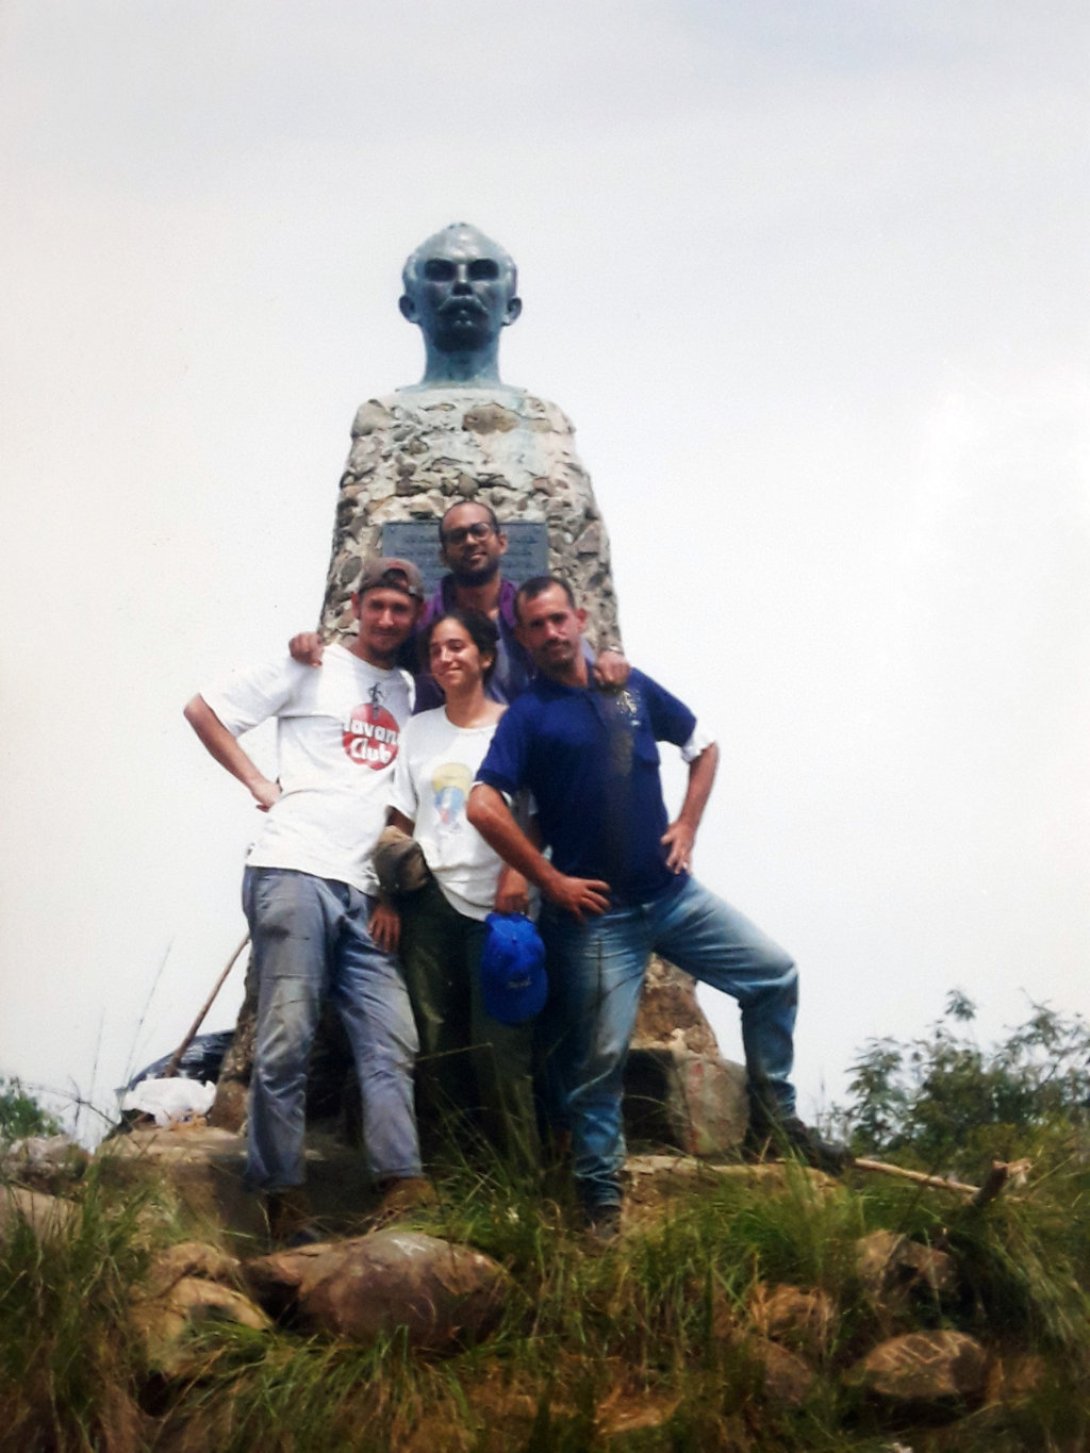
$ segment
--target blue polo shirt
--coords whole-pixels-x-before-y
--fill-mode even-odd
[[[551,848],[554,867],[565,874],[609,882],[615,903],[622,904],[648,900],[681,877],[669,871],[661,838],[669,822],[662,793],[657,742],[666,741],[682,748],[691,738],[697,721],[688,707],[635,668],[621,691],[563,685],[539,675],[502,717],[476,779],[509,796],[526,787],[533,793],[544,841]]]

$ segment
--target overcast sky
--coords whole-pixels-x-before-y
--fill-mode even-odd
[[[420,377],[420,337],[396,312],[402,260],[421,239],[454,218],[473,220],[517,258],[525,313],[503,339],[502,376],[556,401],[570,416],[610,529],[627,653],[716,725],[724,760],[697,853],[697,872],[792,950],[803,974],[797,1074],[805,1112],[843,1095],[851,1059],[869,1036],[923,1034],[955,985],[980,1003],[983,1039],[1024,1017],[1030,995],[1066,1011],[1090,1011],[1090,645],[1088,12],[1083,0],[671,0],[412,3],[257,0],[2,0],[0,33],[3,535],[2,1072],[103,1103],[134,1068],[174,1047],[244,930],[237,887],[255,816],[246,794],[205,756],[180,716],[184,700],[227,667],[264,656],[318,617],[347,432],[358,403]],[[733,1004],[708,1005],[727,1055],[740,1053]],[[233,1023],[241,974],[212,1013],[212,1028]]]

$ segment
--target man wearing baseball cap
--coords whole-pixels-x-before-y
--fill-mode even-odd
[[[413,1068],[418,1039],[405,985],[395,958],[377,945],[371,922],[378,908],[370,856],[385,822],[386,804],[402,726],[412,712],[411,681],[396,665],[398,651],[414,630],[425,594],[418,569],[406,560],[382,557],[366,561],[352,604],[360,627],[348,645],[329,645],[318,670],[284,657],[235,674],[189,701],[184,714],[209,753],[248,789],[266,819],[248,858],[242,889],[258,980],[258,1009],[248,1128],[247,1179],[251,1189],[266,1193],[273,1237],[298,1243],[314,1237],[305,1196],[303,1147],[308,1056],[325,1000],[340,1013],[351,1048],[361,1091],[366,1148],[372,1177],[386,1190],[382,1210],[400,1209],[431,1197],[422,1173],[413,1104]],[[271,717],[277,724],[279,775],[270,781],[238,742],[240,735]]]

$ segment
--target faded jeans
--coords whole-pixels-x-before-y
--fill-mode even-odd
[[[795,1093],[790,1081],[797,1002],[797,972],[790,957],[742,915],[690,877],[683,877],[647,902],[616,908],[580,923],[572,916],[548,906],[539,924],[549,952],[551,995],[543,1027],[547,1057],[546,1072],[572,1136],[573,1170],[582,1203],[589,1208],[621,1204],[620,1176],[625,1156],[622,1107],[624,1069],[648,959],[654,951],[690,975],[734,997],[741,1007],[741,1027],[751,1099],[771,1117],[795,1114]]]
[[[303,1154],[308,1059],[324,1001],[328,998],[341,1016],[354,1060],[363,1108],[365,1146],[371,1175],[378,1180],[422,1174],[413,1104],[413,1072],[417,1036],[406,987],[395,959],[375,945],[367,928],[373,901],[353,886],[298,871],[261,867],[245,869],[242,903],[250,926],[258,983],[256,1042],[251,1084],[246,1179],[253,1190],[276,1191],[303,1184],[306,1175]]]

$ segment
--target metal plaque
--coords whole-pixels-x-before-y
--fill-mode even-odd
[[[383,555],[407,559],[416,565],[422,574],[428,593],[434,592],[445,571],[439,560],[438,520],[387,522],[381,528],[381,549]],[[502,574],[517,584],[548,571],[548,542],[547,527],[544,521],[513,521],[502,525],[508,540],[508,549],[502,563]]]

